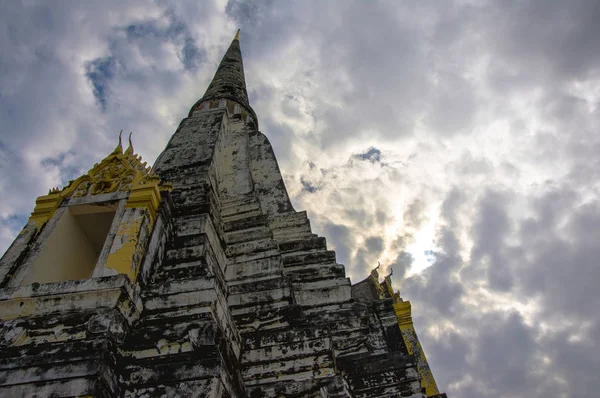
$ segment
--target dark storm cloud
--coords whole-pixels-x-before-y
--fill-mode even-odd
[[[439,81],[432,90],[436,91],[428,105],[428,110],[426,120],[427,124],[435,131],[441,134],[460,133],[469,133],[473,125],[473,120],[476,115],[476,100],[475,88],[472,82],[460,75],[461,71],[437,71],[434,78]]]
[[[366,239],[362,245],[359,245],[358,249],[352,259],[352,262],[347,264],[352,265],[356,268],[371,269],[375,268],[379,262],[380,256],[384,247],[384,242],[382,238],[377,236],[373,236]]]
[[[290,158],[294,137],[294,132],[288,125],[275,122],[271,117],[267,116],[266,118],[261,118],[260,122],[261,124],[261,130],[268,132],[268,139],[279,159],[280,155],[284,159]],[[283,166],[283,162],[279,162],[280,166]],[[285,168],[281,167],[282,171],[285,172]]]
[[[236,19],[239,24],[244,27],[254,26],[259,22],[262,16],[259,7],[255,1],[229,0],[225,9],[226,13]],[[264,6],[269,6],[274,3],[272,1],[258,2],[259,3],[264,3]]]
[[[181,58],[185,69],[195,69],[200,65],[202,60],[205,55],[204,51],[199,48],[196,44],[193,38],[189,37],[185,37],[185,44],[182,49]]]
[[[437,358],[435,362],[429,362],[437,382],[438,386],[448,386],[452,381],[461,380],[464,376],[465,369],[468,369],[468,359],[474,347],[473,343],[468,339],[460,335],[455,331],[447,331],[438,339],[430,339],[423,347],[429,359],[430,352],[434,352]],[[423,330],[424,325],[419,319],[415,319],[415,326],[419,331]],[[422,342],[425,333],[419,332],[420,337]],[[422,311],[422,307],[416,307],[415,311]],[[441,369],[445,369],[442,373]],[[462,394],[462,398],[466,396]]]
[[[151,20],[132,24],[124,28],[128,40],[142,46],[145,42],[151,45],[155,40],[162,41],[166,40],[175,43],[181,44],[182,48],[179,57],[185,69],[194,69],[199,66],[203,59],[206,55],[205,51],[197,46],[196,41],[189,31],[187,24],[170,10],[165,12],[169,22],[166,26],[158,24],[157,20]]]
[[[368,251],[374,253],[374,254],[378,254],[382,251],[384,246],[384,242],[382,238],[377,236],[373,236],[368,238],[365,242],[365,246]]]
[[[475,158],[471,152],[465,152],[457,162],[450,166],[455,167],[456,172],[461,174],[463,177],[472,176],[483,176],[488,175],[493,172],[494,167],[489,160],[481,157]]]
[[[23,216],[11,215],[13,216],[6,217],[3,221],[7,223],[12,229],[19,230],[24,226],[27,221],[27,217]]]
[[[425,211],[423,200],[417,199],[408,205],[406,210],[403,216],[404,224],[409,227],[416,228],[420,228],[426,219],[424,212]]]
[[[479,364],[482,379],[486,380],[487,394],[506,395],[513,395],[522,391],[523,387],[529,388],[537,384],[537,380],[531,378],[530,372],[534,363],[533,355],[536,349],[533,336],[534,330],[525,325],[521,316],[515,312],[506,314],[495,313],[489,316],[484,316],[480,319],[483,323],[495,326],[483,329],[479,335],[473,362]]]
[[[597,242],[600,231],[600,204],[598,200],[588,203],[581,203],[581,199],[567,190],[549,191],[535,201],[537,211],[535,215],[521,224],[519,234],[526,252],[519,265],[521,294],[539,295],[544,298],[542,302],[545,310],[550,314],[559,311],[567,316],[600,323],[600,316],[587,316],[588,311],[594,312],[594,308],[600,305],[600,297],[597,293],[597,282],[600,278],[600,247]]]
[[[600,357],[597,343],[600,339],[600,323],[596,323],[589,329],[586,340],[568,343],[573,338],[572,333],[568,332],[557,334],[542,338],[540,342],[548,356],[555,360],[555,370],[561,379],[569,382],[568,393],[568,397],[573,397],[582,398],[590,396],[590,392],[598,391],[599,385],[597,374],[600,367]],[[580,327],[575,327],[576,333]]]
[[[429,311],[437,314],[452,317],[460,314],[461,305],[460,301],[466,290],[456,277],[454,272],[462,263],[461,258],[456,256],[449,256],[441,253],[437,253],[435,262],[420,275],[408,278],[402,285],[402,291],[406,297],[419,302],[423,305],[429,305]]]
[[[345,264],[349,263],[351,256],[352,251],[349,245],[350,240],[350,231],[347,227],[343,225],[339,225],[331,223],[327,223],[324,227],[325,231],[327,231],[326,237],[329,245],[335,247],[337,262],[340,263]]]
[[[511,232],[510,220],[505,207],[510,200],[509,194],[487,191],[479,203],[478,216],[473,227],[474,246],[471,252],[471,260],[473,269],[486,269],[489,286],[493,289],[506,291],[511,288],[513,281],[512,269],[507,266],[509,262],[505,254],[506,246],[505,240]]]
[[[460,379],[467,373],[473,380],[486,380],[482,383],[466,383],[460,390],[462,397],[497,396],[508,397],[558,395],[565,391],[558,380],[577,380],[577,386],[568,390],[569,397],[583,397],[600,387],[599,381],[593,375],[599,364],[600,350],[592,343],[600,337],[600,319],[593,310],[600,304],[595,283],[600,277],[598,263],[600,256],[597,239],[600,223],[600,202],[582,203],[582,198],[563,187],[548,190],[530,203],[534,215],[516,222],[509,219],[511,204],[516,199],[513,194],[490,191],[478,198],[470,233],[474,243],[470,261],[464,261],[458,252],[462,244],[449,228],[442,227],[438,234],[438,246],[443,250],[436,254],[436,262],[420,275],[406,279],[402,285],[403,295],[413,301],[415,322],[426,324],[429,317],[452,319],[461,323],[461,333],[434,337],[425,348],[430,356],[438,358],[441,364],[467,357],[471,358],[461,364],[462,376],[454,369],[443,375],[441,380]],[[463,287],[482,285],[508,292],[524,303],[538,303],[539,309],[528,323],[516,312],[496,310],[480,313],[465,301],[470,292]],[[454,189],[443,204],[446,221],[456,229],[461,222],[460,209],[461,193]],[[536,327],[543,322],[563,324],[567,332],[547,331],[543,333]],[[455,338],[455,348],[450,350],[445,340]],[[546,358],[541,371],[542,358]],[[510,278],[509,284],[502,278]]]
[[[390,272],[393,272],[394,278],[396,280],[402,280],[410,269],[414,261],[414,260],[411,254],[405,251],[401,251],[398,255],[393,263],[389,265]]]
[[[58,167],[62,165],[67,157],[74,154],[71,150],[66,152],[60,153],[56,156],[54,157],[50,157],[42,158],[40,162],[41,166],[51,166]]]
[[[457,225],[457,215],[462,204],[464,204],[467,199],[465,195],[461,190],[454,186],[449,192],[442,204],[441,211],[441,216],[442,220],[446,222],[451,228],[455,228]],[[457,252],[454,249],[453,252]]]
[[[355,135],[368,126],[377,128],[377,133],[386,136],[400,136],[410,134],[414,127],[414,117],[425,105],[422,92],[430,90],[427,77],[422,71],[427,69],[427,47],[423,43],[411,24],[397,19],[396,7],[389,4],[379,3],[375,5],[364,2],[340,3],[336,21],[345,21],[339,25],[334,24],[323,41],[329,44],[322,46],[321,61],[327,69],[336,70],[348,76],[351,86],[345,91],[339,92],[345,103],[344,109],[330,108],[321,116],[329,129]],[[323,142],[326,146],[334,144],[333,136],[326,135]],[[377,102],[377,106],[370,105]],[[323,18],[328,16],[325,12]]]
[[[600,16],[600,5],[597,1],[583,0],[570,1],[567,7],[561,2],[548,2],[541,0],[531,0],[519,2],[489,2],[487,9],[480,13],[480,23],[488,28],[482,31],[497,58],[510,60],[511,66],[517,66],[530,77],[536,76],[555,79],[576,78],[584,78],[592,74],[597,74],[600,61],[600,28],[597,23]]]
[[[402,292],[412,300],[414,299],[427,307],[431,313],[446,316],[451,313],[458,313],[462,307],[461,299],[465,293],[465,289],[458,276],[458,272],[465,263],[460,253],[461,243],[455,233],[455,227],[440,226],[437,235],[437,246],[441,249],[433,254],[435,260],[431,266],[418,275],[406,279],[402,284]],[[449,206],[458,200],[459,194],[453,190],[446,199],[445,204]]]

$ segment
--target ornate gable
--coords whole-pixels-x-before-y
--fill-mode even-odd
[[[36,206],[30,218],[39,228],[50,219],[63,200],[71,197],[79,198],[112,193],[119,191],[130,192],[130,204],[139,207],[144,200],[150,202],[142,207],[147,207],[150,212],[151,218],[154,218],[156,209],[160,200],[159,190],[172,190],[172,186],[168,183],[162,183],[160,178],[142,160],[141,156],[134,154],[130,133],[129,140],[129,147],[123,152],[121,137],[122,131],[119,135],[119,142],[115,150],[100,162],[95,164],[87,173],[72,181],[62,189],[57,188],[51,189],[47,195],[39,197],[36,201]]]

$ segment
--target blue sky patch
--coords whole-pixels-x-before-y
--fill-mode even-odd
[[[380,162],[381,160],[381,151],[378,149],[374,147],[370,147],[366,152],[354,155],[353,157],[360,160],[369,161],[372,163]]]
[[[301,183],[303,187],[303,191],[310,192],[308,193],[313,193],[317,191],[319,188],[314,185],[313,184],[312,182],[308,181],[307,181],[303,178],[301,178]]]
[[[109,56],[110,57],[97,58],[86,65],[86,76],[90,81],[93,87],[93,95],[103,111],[105,111],[107,107],[107,101],[108,97],[107,90],[107,86],[109,82],[114,76],[116,63],[113,57]]]

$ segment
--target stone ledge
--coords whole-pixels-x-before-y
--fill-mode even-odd
[[[137,291],[133,287],[127,276],[123,275],[112,276],[73,281],[68,281],[43,284],[35,284],[13,288],[9,288],[0,290],[0,320],[4,321],[19,318],[34,317],[46,315],[53,313],[62,313],[66,311],[81,311],[93,309],[117,309],[124,318],[130,325],[139,318],[142,310],[142,302]]]

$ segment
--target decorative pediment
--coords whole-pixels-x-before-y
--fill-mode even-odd
[[[160,179],[142,160],[141,156],[134,154],[130,133],[129,142],[129,147],[123,152],[120,134],[119,139],[119,143],[113,152],[100,162],[95,164],[93,168],[86,174],[73,181],[66,187],[61,192],[63,198],[72,196],[77,197],[81,197],[112,193],[118,191],[130,191],[136,187],[149,184],[156,185],[160,185]],[[159,189],[170,189],[170,185],[166,184],[162,184]]]
[[[69,198],[79,198],[112,193],[119,191],[130,192],[130,197],[135,196],[138,204],[140,197],[148,196],[148,200],[153,203],[149,206],[152,218],[159,201],[158,192],[164,190],[172,190],[171,184],[162,182],[160,178],[143,162],[141,156],[134,154],[130,133],[129,140],[129,146],[124,152],[122,146],[121,132],[119,136],[119,142],[115,150],[100,162],[95,164],[87,173],[72,181],[64,189],[52,188],[47,195],[39,197],[36,202],[36,207],[30,218],[39,227],[49,219],[64,199]],[[139,191],[133,195],[134,191]]]
[[[388,298],[392,298],[394,303],[402,302],[399,292],[394,292],[392,285],[391,277],[393,274],[393,269],[390,270],[390,274],[384,277],[384,281],[380,283],[379,280],[379,273],[380,263],[378,263],[378,266],[372,270],[370,275],[368,279],[369,279],[375,288],[377,295],[380,300]]]

